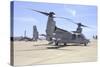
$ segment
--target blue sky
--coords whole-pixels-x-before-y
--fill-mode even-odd
[[[80,22],[84,24],[85,25],[89,26],[91,28],[84,28],[83,30],[83,34],[86,34],[84,35],[88,37],[86,38],[91,38],[92,36],[97,34],[97,7],[95,6],[80,5],[64,4],[47,3],[31,2],[17,1],[14,1],[14,36],[23,36],[24,34],[25,29],[27,31],[27,35],[28,37],[32,37],[32,29],[33,25],[36,25],[39,32],[39,34],[45,34],[46,27],[47,21],[47,19],[48,17],[39,13],[29,10],[30,9],[40,10],[41,11],[48,12],[52,11],[55,12],[56,16],[60,16],[72,19],[76,22]],[[64,19],[56,19],[58,18],[54,19],[56,22],[57,27],[61,28],[65,30],[71,31],[75,31],[77,26],[78,25],[76,25],[69,21]]]

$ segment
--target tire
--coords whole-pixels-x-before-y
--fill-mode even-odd
[[[58,41],[55,41],[55,46],[58,46]]]
[[[67,46],[67,43],[64,43],[64,46]]]
[[[84,46],[87,46],[87,43],[84,43]]]

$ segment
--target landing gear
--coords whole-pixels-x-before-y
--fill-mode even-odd
[[[64,46],[67,46],[67,43],[64,43]]]
[[[55,46],[58,46],[58,41],[55,41]]]
[[[84,46],[87,46],[87,43],[84,43]]]

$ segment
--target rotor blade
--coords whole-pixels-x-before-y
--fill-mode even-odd
[[[35,11],[39,13],[43,14],[47,16],[49,15],[49,13],[36,10],[32,9],[30,10]]]
[[[59,18],[67,20],[75,24],[77,23],[75,22],[71,19],[63,17],[58,17],[54,16],[54,18]]]
[[[80,26],[87,27],[89,26],[83,25]]]
[[[73,23],[78,25],[79,23],[74,22],[73,20],[68,18],[62,17],[58,17],[54,16],[54,18],[58,18],[65,19]],[[81,24],[82,27],[88,27],[88,26]]]
[[[83,27],[89,27],[80,23],[77,23],[77,25],[79,25]]]
[[[68,18],[62,17],[58,17],[54,16],[54,18],[58,18],[65,19],[73,23],[78,25],[79,23],[74,22],[73,20]],[[82,27],[88,27],[88,26],[81,24]]]

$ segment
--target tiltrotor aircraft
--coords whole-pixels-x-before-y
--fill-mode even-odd
[[[49,45],[50,44],[55,43],[55,46],[59,46],[59,43],[63,43],[65,47],[66,45],[67,47],[67,43],[75,43],[84,44],[84,46],[88,46],[87,45],[89,42],[88,38],[87,40],[86,38],[82,33],[82,28],[84,27],[88,27],[86,26],[81,23],[74,23],[77,24],[78,27],[77,27],[76,31],[69,32],[69,31],[61,29],[56,26],[56,21],[55,23],[54,18],[61,18],[66,19],[71,21],[72,20],[67,18],[61,17],[56,17],[54,12],[49,12],[49,13],[36,10],[32,9],[31,10],[42,14],[47,16],[48,17],[46,31],[46,35],[42,35],[46,37],[46,40],[50,41]]]
[[[26,34],[26,29],[24,32],[24,37],[15,37],[14,41],[15,40],[22,41],[37,41],[39,39],[39,35],[36,25],[33,25],[33,37],[31,38],[27,37]]]

